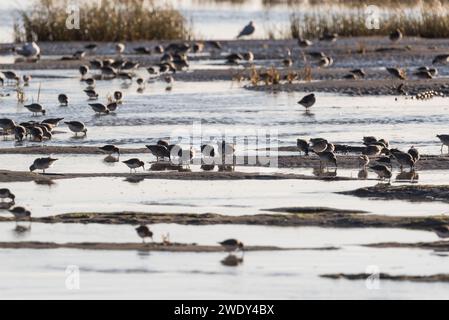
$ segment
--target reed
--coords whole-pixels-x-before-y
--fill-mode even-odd
[[[324,10],[306,13],[301,15],[295,14],[291,14],[290,25],[290,29],[286,37],[299,38],[297,37],[316,38],[321,36],[324,32],[337,33],[341,36],[384,36],[389,34],[393,30],[398,28],[407,36],[417,36],[429,38],[449,38],[449,5],[441,5],[436,7],[424,6],[410,10],[398,9],[382,11],[379,17],[379,29],[373,29],[367,28],[366,24],[367,18],[364,7],[359,7],[355,9],[341,10],[332,12]]]
[[[79,0],[79,29],[67,27],[67,20],[69,16],[68,9],[73,2],[68,0],[38,0],[30,11],[19,11],[19,19],[15,24],[14,29],[16,41],[32,40],[47,41],[119,41],[187,39],[191,38],[191,32],[184,17],[176,10],[167,6],[156,6],[153,0],[107,0],[97,1]]]

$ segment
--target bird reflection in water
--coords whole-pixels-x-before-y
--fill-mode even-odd
[[[115,156],[109,155],[107,156],[103,159],[104,162],[108,164],[112,164],[118,162],[119,162],[119,158]]]
[[[367,179],[368,175],[368,172],[366,168],[362,169],[358,172],[358,179],[363,179],[361,180]]]
[[[319,177],[336,177],[337,175],[337,168],[333,169],[335,170],[329,170],[327,167],[326,169],[322,167],[316,167],[314,168],[313,169],[313,175]]]
[[[239,257],[234,254],[228,254],[224,259],[220,261],[222,265],[226,266],[235,267],[243,263],[244,260],[243,257]]]
[[[31,232],[31,223],[30,221],[27,225],[23,225],[16,222],[15,228],[11,230],[16,238],[22,238],[26,236],[27,234]]]
[[[414,170],[410,170],[412,171],[404,171],[399,173],[396,177],[396,181],[407,181],[413,183],[417,183],[419,179],[419,174]]]

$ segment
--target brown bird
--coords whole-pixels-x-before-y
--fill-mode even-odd
[[[218,243],[223,247],[224,247],[226,251],[234,251],[239,250],[243,251],[244,245],[242,242],[236,239],[228,239],[226,240]]]
[[[394,77],[399,79],[404,80],[406,79],[406,74],[404,70],[402,69],[397,68],[393,68],[387,67],[386,69],[390,75]]]

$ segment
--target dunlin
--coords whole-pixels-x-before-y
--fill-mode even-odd
[[[13,202],[14,202],[15,198],[15,196],[9,189],[5,188],[1,188],[0,191],[0,198],[3,203],[4,199],[8,199]]]
[[[89,98],[90,100],[94,100],[98,99],[98,95],[99,96],[97,92],[93,89],[85,89],[84,91]]]
[[[59,94],[58,97],[58,102],[63,106],[67,106],[68,104],[68,98],[66,94]]]
[[[444,146],[448,146],[448,154],[449,152],[449,135],[443,134],[439,135],[437,135],[437,136],[440,140],[442,144],[441,147],[441,153],[443,153],[443,148]]]
[[[154,145],[145,145],[156,158],[157,160],[155,161],[159,161],[162,157],[162,159],[168,158],[166,159],[170,159],[170,152],[167,146],[158,144]]]
[[[316,98],[314,92],[303,97],[298,103],[307,109],[314,105],[316,101]]]
[[[137,168],[142,167],[144,171],[145,170],[144,166],[144,162],[140,160],[137,158],[133,158],[125,161],[121,161],[124,163],[130,168],[130,171],[131,173],[133,169],[136,173],[137,172]]]
[[[109,114],[110,111],[109,110],[104,104],[100,103],[93,103],[88,105],[92,108],[92,110],[99,114]]]
[[[40,113],[43,115],[47,114],[46,113],[46,111],[41,104],[37,103],[32,103],[28,105],[24,105],[25,108],[29,110],[32,114],[36,116]]]
[[[116,155],[120,156],[120,152],[119,148],[114,145],[105,145],[101,147],[98,148],[105,153],[110,155],[114,154],[118,154]]]
[[[384,165],[378,164],[380,165],[374,165],[369,168],[374,171],[379,177],[382,180],[387,179],[391,179],[392,175],[392,173],[390,169]]]
[[[244,247],[244,244],[240,241],[236,239],[228,239],[218,243],[225,249],[225,250],[230,252],[233,251],[239,250],[243,251]]]
[[[66,121],[68,122],[63,122],[68,125],[69,129],[77,135],[79,133],[84,133],[85,136],[87,133],[87,129],[83,123],[79,121]]]
[[[32,172],[36,170],[42,170],[44,174],[45,172],[45,170],[49,168],[54,162],[58,160],[58,159],[53,158],[49,157],[44,157],[46,158],[39,158],[35,159],[33,163],[30,167],[29,170]]]
[[[153,240],[153,233],[148,227],[144,225],[141,225],[135,229],[138,235],[138,236],[142,238],[143,243],[145,243],[145,238],[151,238],[152,242]]]
[[[16,220],[21,220],[27,218],[30,220],[31,220],[31,212],[23,207],[14,207],[14,208],[9,210],[9,212],[13,214]]]
[[[306,156],[309,154],[309,143],[305,140],[301,139],[297,139],[297,146],[299,153],[303,152]]]

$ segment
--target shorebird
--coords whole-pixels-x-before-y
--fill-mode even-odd
[[[115,112],[116,111],[118,107],[118,103],[116,102],[111,102],[106,105],[107,109],[111,112]]]
[[[345,75],[344,74],[343,79],[352,80],[357,80],[358,78],[358,76],[352,73],[349,73]]]
[[[49,168],[54,162],[58,160],[59,159],[48,157],[44,158],[39,158],[35,159],[33,163],[30,167],[29,170],[32,172],[36,170],[42,170],[44,174],[45,172],[45,170]]]
[[[402,171],[404,165],[405,166],[409,166],[411,171],[412,170],[413,170],[415,163],[415,161],[412,155],[408,153],[406,153],[396,149],[391,149],[390,151],[391,153],[398,162],[400,164],[400,168]]]
[[[9,189],[5,188],[1,188],[0,191],[0,198],[3,203],[4,199],[8,199],[12,202],[14,202],[15,198],[15,196]]]
[[[440,140],[442,144],[441,147],[441,153],[443,153],[443,148],[444,146],[448,146],[448,154],[449,152],[449,135],[443,134],[441,135],[437,135],[437,136]]]
[[[101,69],[103,66],[103,62],[101,60],[95,59],[90,61],[89,60],[90,66],[94,69]]]
[[[27,129],[23,126],[19,125],[17,125],[14,129],[15,140],[19,142],[22,142],[24,138],[25,138],[27,133]]]
[[[9,212],[13,214],[16,220],[20,220],[25,218],[29,218],[27,219],[31,220],[31,212],[23,207],[14,207],[14,208],[9,210]]]
[[[244,57],[239,53],[231,53],[225,57],[227,65],[228,64],[234,64],[238,65],[242,59],[243,61],[244,59]]]
[[[444,239],[449,238],[449,226],[447,225],[442,225],[440,226],[434,227],[432,230],[436,233],[438,237]]]
[[[117,43],[115,46],[115,50],[118,55],[121,55],[125,50],[125,45],[122,43]]]
[[[161,45],[156,45],[154,48],[155,53],[159,54],[163,54],[164,52],[165,51],[163,46]]]
[[[239,250],[243,251],[244,247],[244,244],[240,241],[236,239],[228,239],[218,243],[228,252]]]
[[[366,74],[364,70],[359,68],[357,69],[353,69],[349,71],[352,74],[356,75],[358,77],[364,78]]]
[[[79,67],[79,71],[81,75],[82,80],[83,79],[85,75],[89,72],[89,67],[86,65],[82,65]]]
[[[408,153],[412,156],[413,160],[415,163],[420,159],[420,155],[418,150],[413,146],[408,150]]]
[[[145,170],[144,166],[144,162],[140,160],[137,158],[134,158],[124,161],[121,162],[125,163],[130,169],[131,174],[133,169],[136,173],[137,172],[137,168],[142,167],[144,171]]]
[[[203,51],[204,50],[205,44],[202,42],[195,42],[192,47],[193,53],[199,53]]]
[[[431,73],[429,71],[425,70],[421,70],[414,72],[414,75],[418,77],[420,79],[433,79],[433,77]]]
[[[337,39],[339,34],[335,33],[324,32],[322,36],[318,39],[321,41],[326,41],[335,42]]]
[[[50,118],[42,121],[41,124],[48,125],[50,126],[50,129],[58,126],[61,121],[65,119],[63,118]]]
[[[391,159],[394,157],[391,155],[389,156],[383,156],[376,159],[375,160],[376,162],[381,164],[386,165],[391,168],[389,169],[392,170],[392,164]]]
[[[115,91],[113,94],[115,101],[116,102],[119,104],[121,104],[122,103],[123,95],[121,91]]]
[[[252,35],[255,31],[255,26],[252,20],[251,22],[250,20],[249,24],[244,27],[240,32],[237,37],[237,39],[242,38],[240,37],[248,36]]]
[[[441,54],[439,55],[438,55],[433,59],[432,64],[446,64],[449,60],[449,54]]]
[[[100,103],[91,103],[93,104],[89,104],[89,105],[96,113],[101,114],[109,114],[110,111],[104,104]]]
[[[310,147],[314,153],[320,153],[326,151],[328,143],[328,141],[324,139],[320,138],[312,138],[314,139],[310,139],[311,146]]]
[[[318,61],[318,65],[321,67],[325,68],[331,66],[333,64],[333,60],[332,57],[326,56],[324,57],[323,57]]]
[[[89,43],[91,44],[87,44],[83,47],[87,50],[94,51],[97,49],[97,46],[98,48],[97,44],[93,43]]]
[[[298,103],[307,109],[314,105],[316,101],[316,98],[314,92],[303,97]]]
[[[301,139],[297,139],[297,146],[299,153],[303,152],[307,157],[309,153],[309,143],[305,140]]]
[[[313,45],[313,42],[307,39],[301,38],[302,37],[298,38],[298,45],[301,47],[307,47]]]
[[[370,161],[369,157],[366,155],[362,155],[358,157],[358,160],[359,166],[366,169],[366,168]]]
[[[215,157],[215,149],[213,145],[207,144],[203,144],[205,145],[201,145],[201,153],[206,157]]]
[[[394,77],[398,79],[405,80],[406,78],[406,74],[404,70],[402,69],[397,68],[393,68],[387,67],[386,69],[389,74]]]
[[[29,128],[29,133],[33,141],[37,141],[42,142],[44,134],[42,128],[35,126]]]
[[[401,31],[399,30],[401,29],[397,29],[393,31],[389,34],[389,39],[394,42],[396,42],[402,39],[403,36]]]
[[[120,156],[120,152],[119,148],[114,145],[105,145],[101,147],[99,147],[100,150],[109,155],[116,154],[119,156]]]
[[[9,134],[7,133],[11,131],[15,128],[16,124],[14,121],[14,120],[7,118],[0,118],[0,128],[2,128],[2,132],[4,135]]]
[[[85,89],[84,91],[89,98],[89,100],[94,100],[98,99],[98,95],[99,96],[97,92],[93,89]]]
[[[6,80],[16,82],[16,84],[18,84],[20,79],[18,75],[13,71],[2,71],[3,75],[5,76]]]
[[[167,146],[158,144],[154,145],[145,145],[156,158],[157,160],[155,161],[159,162],[160,158],[164,159],[166,158],[170,159],[171,154]]]
[[[253,52],[249,51],[242,53],[242,55],[243,59],[249,62],[252,62],[254,60],[254,56]]]
[[[151,238],[152,242],[153,240],[153,233],[148,227],[144,225],[141,225],[135,229],[138,235],[138,236],[142,238],[142,242],[145,243],[145,238]]]
[[[25,108],[29,110],[32,114],[36,116],[40,113],[43,115],[47,114],[46,113],[46,111],[41,104],[37,103],[32,103],[28,105],[24,105]]]
[[[369,168],[374,171],[379,177],[382,180],[387,179],[391,179],[392,175],[392,173],[390,169],[384,165],[378,164],[380,165],[374,165]]]
[[[95,88],[95,79],[91,77],[87,77],[89,78],[84,79],[85,83],[88,85],[87,89],[91,89]]]
[[[138,53],[139,54],[151,54],[151,49],[150,49],[146,47],[141,47],[143,46],[139,47],[133,48],[134,52]]]
[[[66,94],[59,94],[58,97],[58,102],[59,102],[61,106],[67,106],[68,104],[68,98]]]
[[[63,123],[67,124],[70,130],[76,134],[74,135],[76,135],[81,132],[85,134],[83,135],[87,135],[87,129],[83,123],[79,121],[68,121]]]
[[[15,48],[15,52],[29,60],[34,59],[39,59],[41,51],[39,46],[33,41],[34,42],[26,43],[20,48]]]
[[[322,151],[324,152],[315,153],[319,156],[320,162],[320,168],[322,168],[324,164],[327,169],[329,163],[334,165],[335,168],[337,168],[337,161],[336,157],[334,153],[329,151]]]
[[[380,155],[384,147],[376,144],[370,144],[372,145],[367,145],[363,151],[362,150],[362,154],[368,156],[368,157],[372,157]]]
[[[29,75],[24,75],[23,74],[22,79],[24,83],[24,86],[28,86],[30,81],[32,77]]]

